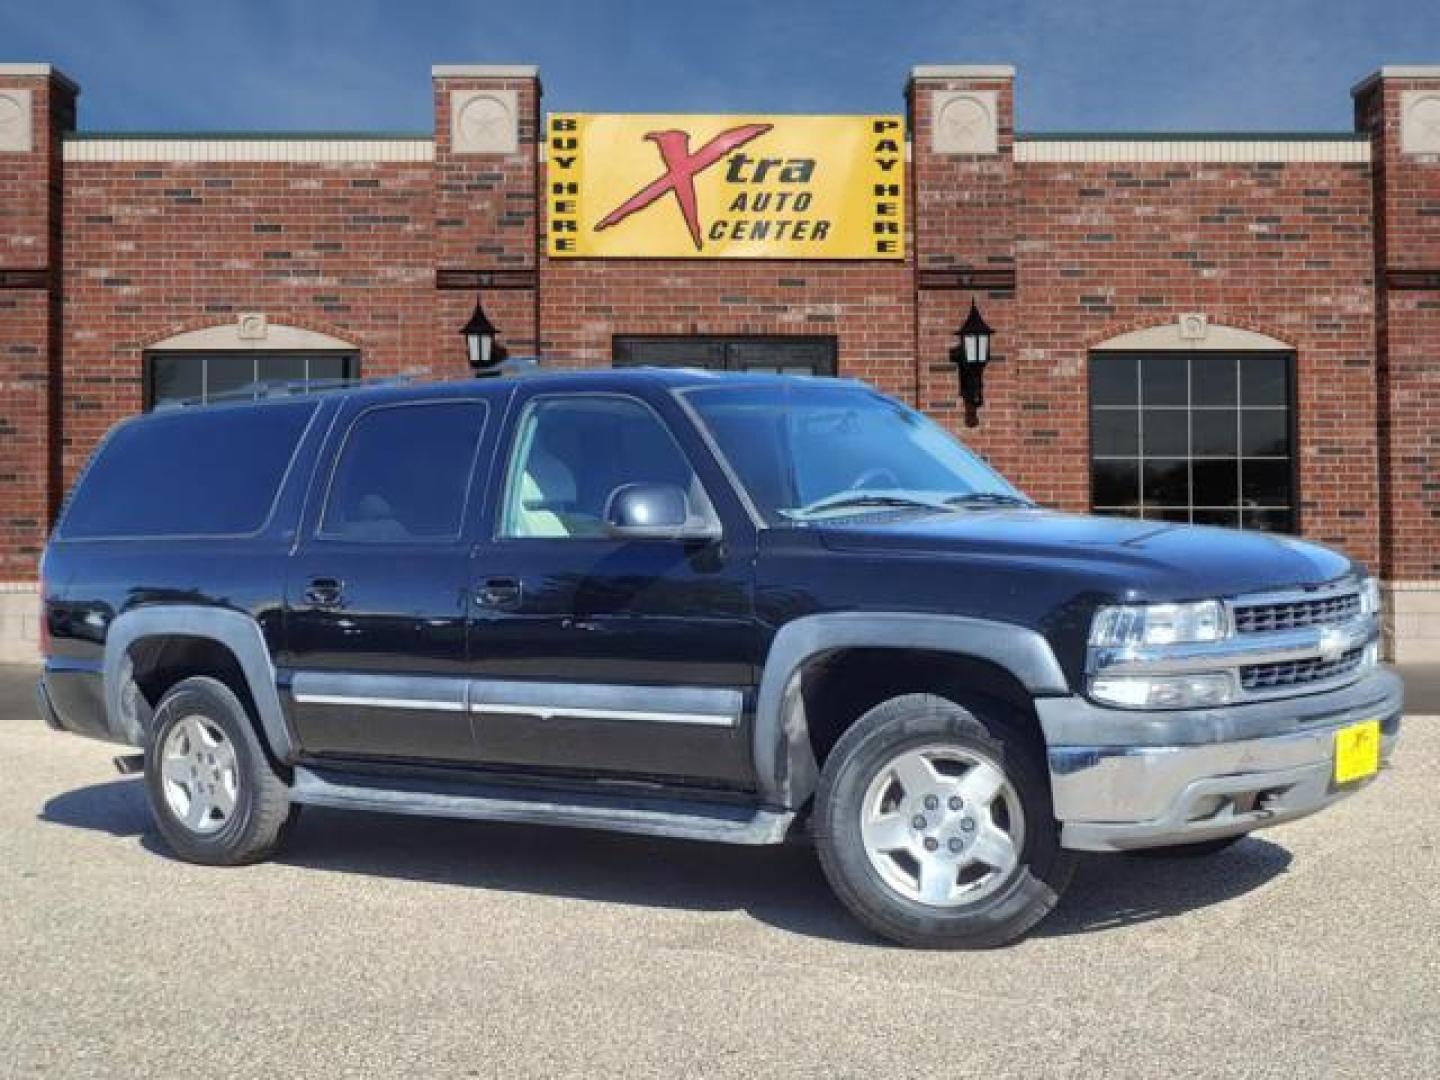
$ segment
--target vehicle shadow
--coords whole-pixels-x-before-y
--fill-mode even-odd
[[[567,898],[699,911],[743,910],[760,921],[795,934],[854,944],[883,946],[853,921],[830,893],[812,850],[803,845],[753,848],[555,828],[391,816],[311,807],[305,811],[278,863],[318,870]],[[1227,902],[1260,887],[1287,870],[1290,852],[1269,840],[1252,837],[1221,854],[1205,858],[1084,857],[1070,889],[1057,911],[1036,930],[1036,937],[1056,937],[1116,930]],[[48,800],[38,817],[45,822],[139,839],[147,851],[173,858],[152,823],[140,781],[121,779],[72,790]]]

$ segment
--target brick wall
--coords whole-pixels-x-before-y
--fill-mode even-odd
[[[69,82],[39,66],[23,74],[8,66],[0,71],[0,92],[16,91],[6,102],[29,99],[29,149],[0,151],[0,581],[32,578],[59,492],[55,414],[61,390],[59,308],[56,284],[62,253],[59,213],[62,197],[60,135],[74,123],[75,89]]]
[[[384,375],[414,369],[432,375],[461,376],[465,368],[455,340],[440,342],[435,307],[435,271],[431,251],[431,171],[427,164],[384,162],[139,162],[69,162],[64,217],[68,251],[64,270],[66,391],[63,406],[65,479],[68,485],[111,423],[142,408],[142,354],[149,345],[184,331],[233,322],[239,312],[264,311],[270,321],[324,332],[360,347],[365,375]]]
[[[1379,283],[1377,336],[1379,436],[1382,470],[1381,529],[1385,548],[1383,570],[1392,590],[1389,611],[1395,636],[1407,643],[1400,655],[1431,659],[1440,654],[1440,483],[1436,477],[1440,456],[1440,268],[1440,151],[1424,153],[1406,149],[1401,140],[1402,107],[1410,93],[1440,91],[1440,76],[1389,75],[1387,70],[1356,90],[1356,127],[1371,134],[1374,166],[1375,217],[1379,225],[1375,256]]]

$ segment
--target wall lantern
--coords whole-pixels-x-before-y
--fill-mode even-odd
[[[963,324],[956,333],[960,341],[949,350],[950,361],[958,367],[961,393],[965,406],[965,424],[969,427],[979,426],[978,410],[983,406],[983,374],[990,357],[990,341],[993,331],[981,315],[973,298],[971,308]]]
[[[507,352],[497,339],[498,331],[484,311],[479,296],[473,313],[460,331],[466,342],[468,363],[477,377],[486,377],[498,374],[500,365],[506,357]]]

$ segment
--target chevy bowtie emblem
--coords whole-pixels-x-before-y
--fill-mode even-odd
[[[1347,650],[1350,643],[1348,634],[1336,628],[1327,628],[1322,632],[1319,644],[1319,651],[1322,659],[1328,662],[1333,662],[1339,660]]]
[[[744,124],[720,133],[692,154],[689,149],[690,133],[678,130],[650,132],[643,137],[656,144],[666,167],[666,172],[622,203],[596,224],[595,230],[600,231],[616,224],[670,192],[674,194],[697,251],[703,250],[703,245],[694,180],[697,175],[713,165],[731,151],[770,131],[773,124]]]

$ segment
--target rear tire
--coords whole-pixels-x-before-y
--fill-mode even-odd
[[[1053,910],[1073,874],[1074,856],[1060,847],[1039,740],[997,708],[982,715],[934,695],[915,694],[884,701],[862,716],[839,740],[823,767],[812,824],[822,868],[834,892],[856,918],[875,933],[903,945],[932,948],[989,948],[1017,939]]]
[[[288,785],[272,769],[244,705],[227,685],[210,677],[191,677],[169,689],[156,708],[145,753],[145,782],[149,803],[158,828],[176,855],[189,862],[213,865],[241,865],[266,859],[282,844],[296,815],[290,806]]]

